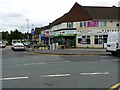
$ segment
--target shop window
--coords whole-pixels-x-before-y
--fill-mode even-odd
[[[82,44],[82,38],[79,38],[78,40],[78,44]]]
[[[90,45],[90,36],[87,36],[86,40],[88,45],[89,43]]]
[[[95,38],[95,44],[98,44],[98,38]]]
[[[90,44],[91,40],[90,42],[90,36],[83,36],[80,38],[78,38],[78,44],[84,45],[89,44]]]
[[[85,21],[81,21],[80,23],[80,27],[86,27],[86,22]]]
[[[107,39],[108,35],[103,35],[103,43],[107,43]]]
[[[73,22],[68,22],[67,24],[67,28],[73,28]]]
[[[95,35],[95,39],[94,37],[95,41],[94,39],[95,42],[93,43],[98,44],[103,44],[103,36],[101,35]]]

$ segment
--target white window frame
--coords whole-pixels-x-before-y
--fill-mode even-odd
[[[67,24],[67,28],[73,28],[73,22],[68,22]]]
[[[87,27],[87,22],[85,21],[81,21],[80,23],[80,27]]]
[[[99,24],[100,27],[104,27],[107,26],[107,22],[105,21],[100,21]]]

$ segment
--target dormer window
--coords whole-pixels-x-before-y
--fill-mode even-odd
[[[73,22],[68,22],[67,24],[67,28],[73,28]]]

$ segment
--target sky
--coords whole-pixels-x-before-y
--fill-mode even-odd
[[[0,32],[3,31],[8,31],[17,29],[23,33],[28,31],[27,29],[27,25],[29,25],[29,31],[30,33],[30,29],[34,27],[40,27],[45,26],[52,22],[66,13],[72,8],[75,3],[76,2],[81,5],[84,6],[108,6],[112,7],[114,5],[118,6],[118,3],[120,0],[0,0]]]

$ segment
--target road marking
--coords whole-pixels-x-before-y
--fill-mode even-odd
[[[28,79],[28,77],[13,77],[9,78],[4,78],[0,79],[1,80],[12,80],[23,79]]]
[[[114,85],[110,88],[109,89],[109,90],[113,90],[118,87],[120,86],[120,83],[118,83]],[[120,90],[120,88],[118,89],[119,90]]]
[[[28,64],[23,64],[26,65],[30,65],[41,64],[46,64],[44,63],[30,63]]]
[[[111,61],[109,60],[114,61],[118,61],[120,59],[99,59],[102,61],[106,61],[104,60],[109,61],[107,60]]]
[[[53,62],[47,62],[37,63],[33,63],[23,64],[26,65],[32,65],[45,64],[52,64],[63,63],[67,63],[71,61],[55,61]]]
[[[111,73],[108,72],[95,72],[91,73],[79,73],[82,75],[107,75]]]
[[[50,74],[52,75],[41,75],[41,77],[59,77],[70,76],[70,74],[58,74],[54,75]]]

